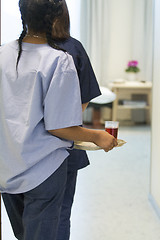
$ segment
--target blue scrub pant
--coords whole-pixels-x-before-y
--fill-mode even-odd
[[[68,171],[67,176],[67,180],[65,192],[63,200],[61,212],[60,219],[57,236],[56,240],[69,240],[70,236],[70,222],[71,210],[73,202],[75,191],[77,176],[77,170],[73,171]]]
[[[45,181],[41,184],[32,190],[24,193],[18,194],[10,194],[4,193],[2,195],[7,212],[14,232],[15,236],[18,240],[56,240],[58,226],[61,207],[65,189],[67,174],[67,161],[65,160],[61,166]]]

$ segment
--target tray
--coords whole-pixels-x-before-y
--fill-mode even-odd
[[[91,151],[95,150],[99,150],[103,149],[101,148],[95,144],[91,142],[87,142],[75,141],[74,144],[74,149],[85,150],[91,150]],[[123,140],[119,139],[117,140],[118,144],[116,147],[120,147],[124,145],[126,142]]]

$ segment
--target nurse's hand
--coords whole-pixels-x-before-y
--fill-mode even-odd
[[[111,135],[105,131],[101,130],[97,130],[97,134],[95,135],[97,135],[94,141],[95,144],[103,149],[104,149],[105,152],[109,152],[108,151],[113,149],[114,147],[118,145],[116,138],[115,138]]]

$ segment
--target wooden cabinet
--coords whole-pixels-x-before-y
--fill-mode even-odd
[[[152,83],[150,82],[143,82],[135,81],[133,82],[129,81],[125,81],[120,83],[113,82],[109,84],[109,88],[116,94],[116,98],[113,103],[112,112],[112,120],[115,121],[118,119],[118,114],[117,116],[118,109],[121,110],[125,111],[125,109],[143,109],[147,110],[147,120],[146,118],[147,123],[150,123],[151,117],[151,103]],[[134,94],[139,95],[146,95],[146,105],[140,104],[142,105],[138,105],[132,101],[132,104],[119,104],[120,100],[122,100],[123,93],[125,95],[126,93],[132,95]]]

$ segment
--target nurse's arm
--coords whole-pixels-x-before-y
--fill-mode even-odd
[[[82,104],[82,111],[84,112],[87,107],[89,103],[89,102]]]
[[[108,151],[110,150],[117,145],[117,142],[115,138],[114,137],[103,130],[99,130],[89,129],[83,127],[77,126],[72,126],[74,127],[62,128],[63,129],[49,130],[48,132],[53,135],[63,139],[75,141],[79,141],[92,142],[94,143],[106,151]]]

